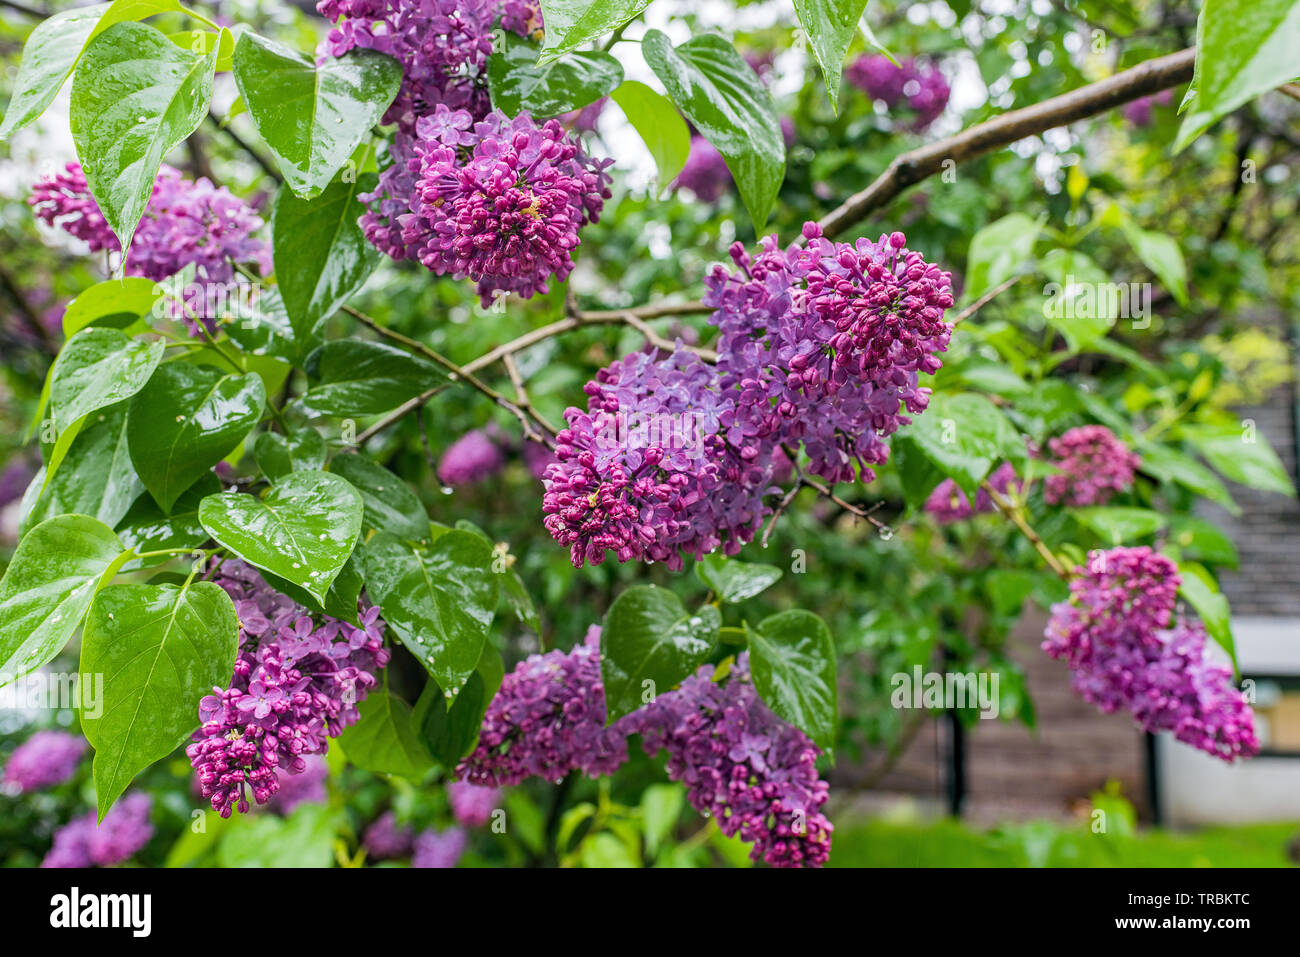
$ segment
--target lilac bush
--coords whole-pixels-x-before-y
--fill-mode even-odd
[[[117,801],[99,824],[94,810],[67,823],[56,832],[52,848],[40,864],[44,868],[80,868],[109,866],[125,861],[147,844],[154,832],[150,819],[153,798],[143,792],[131,791]]]
[[[1110,429],[1100,425],[1089,425],[1072,429],[1047,443],[1052,457],[1049,463],[1061,471],[1046,477],[1044,491],[1046,502],[1079,507],[1104,504],[1117,494],[1127,491],[1132,485],[1135,469],[1140,465],[1140,457],[1129,449]]]

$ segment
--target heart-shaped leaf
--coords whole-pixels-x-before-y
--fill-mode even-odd
[[[363,506],[359,493],[341,477],[322,471],[298,471],[271,486],[261,499],[246,493],[224,493],[205,497],[199,508],[199,521],[212,538],[250,564],[297,585],[321,603],[349,557],[360,534]]]
[[[370,598],[378,603],[386,622],[447,694],[458,695],[478,664],[497,603],[499,582],[491,570],[492,550],[483,540],[468,531],[447,531],[426,548],[406,542],[387,532],[376,532],[365,544],[365,578]]]
[[[560,115],[587,106],[614,90],[623,81],[623,68],[615,58],[602,51],[574,52],[544,64],[538,63],[538,47],[506,30],[503,42],[488,60],[488,81],[493,106],[511,117],[525,111],[539,120]]]
[[[781,579],[783,573],[781,569],[772,565],[742,562],[734,559],[728,559],[716,551],[697,562],[696,573],[700,580],[714,591],[723,602],[734,603],[756,596]]]
[[[351,183],[336,178],[316,199],[301,199],[286,187],[279,191],[271,213],[272,255],[278,288],[298,344],[309,341],[322,321],[332,314],[363,286],[384,255],[367,240],[357,222],[366,209],[357,196],[375,189],[378,177],[368,172],[351,178]]]
[[[679,599],[671,591],[651,585],[628,588],[614,601],[606,615],[601,637],[602,675],[606,695],[608,723],[639,709],[659,694],[670,690],[698,669],[717,646],[721,615],[716,607],[707,604],[695,612],[687,612]]]
[[[50,404],[55,431],[61,434],[87,414],[131,397],[143,388],[153,374],[163,354],[164,343],[131,338],[116,329],[90,327],[80,331],[65,344],[54,364],[51,377]]]
[[[812,612],[795,609],[765,618],[756,629],[747,629],[751,671],[756,690],[775,714],[802,730],[820,747],[829,751],[834,743],[837,710],[836,661],[834,642],[824,621]]]
[[[541,0],[542,21],[545,25],[541,61],[546,64],[566,53],[576,50],[584,44],[607,34],[633,19],[645,10],[653,0]]]
[[[485,643],[479,664],[460,693],[450,702],[435,680],[428,681],[414,709],[412,718],[415,729],[434,758],[445,767],[450,768],[475,748],[485,712],[501,683],[504,673],[504,664],[500,652],[490,643]]]
[[[673,181],[684,167],[690,153],[690,135],[688,127],[678,111],[668,99],[644,84],[633,80],[625,80],[610,96],[622,108],[628,119],[646,144],[656,164],[658,185],[661,189]]]
[[[111,26],[89,42],[73,79],[70,115],[71,130],[91,194],[126,252],[145,209],[164,157],[195,130],[208,110],[218,50],[199,55],[181,48],[156,29],[140,23],[126,22]]]
[[[37,25],[26,41],[12,95],[0,127],[0,138],[5,138],[34,121],[52,102],[70,73],[101,17],[110,5],[102,3],[57,13]]]
[[[90,287],[78,295],[66,308],[62,323],[64,335],[70,337],[82,329],[92,325],[120,329],[132,327],[146,317],[152,316],[164,297],[161,285],[143,277],[132,276],[123,278],[105,280]]]
[[[159,367],[147,384],[131,401],[127,428],[131,457],[142,482],[165,512],[169,511],[178,497],[234,449],[260,420],[266,401],[265,385],[257,374],[225,374],[212,367],[172,361]]]
[[[360,716],[358,722],[346,728],[340,737],[340,744],[351,763],[373,773],[396,775],[418,782],[433,766],[433,760],[413,726],[411,706],[382,688],[371,692],[357,706]]]
[[[184,586],[131,584],[113,585],[102,590],[92,606],[83,635],[79,681],[90,687],[102,680],[103,695],[91,710],[82,705],[81,726],[95,753],[93,769],[100,820],[139,771],[174,751],[195,728],[200,700],[215,687],[229,683],[238,646],[238,624],[233,601],[218,584],[195,581]]]
[[[774,104],[761,80],[728,41],[715,34],[701,34],[674,48],[668,36],[658,30],[649,30],[643,39],[642,50],[646,60],[664,85],[669,97],[724,157],[756,227],[761,227],[769,216],[785,173],[785,146]]]
[[[402,68],[396,59],[372,50],[356,49],[341,57],[326,57],[319,65],[295,50],[250,32],[242,33],[235,47],[233,72],[240,94],[255,125],[274,155],[289,187],[303,198],[313,198],[326,187],[395,98],[402,79]]]
[[[227,335],[245,352],[255,356],[267,356],[291,365],[299,364],[317,343],[316,337],[310,337],[304,341],[297,340],[279,288],[262,289],[246,316],[223,323],[223,328]]]
[[[365,456],[353,453],[336,456],[331,462],[330,469],[350,482],[360,493],[365,504],[363,529],[367,531],[387,531],[402,539],[414,542],[428,541],[430,525],[426,512],[419,499],[404,481],[387,469]]]
[[[381,343],[352,339],[328,341],[306,361],[306,372],[319,383],[309,389],[301,401],[306,408],[315,413],[349,416],[375,414],[386,412],[448,380],[446,373],[431,362],[398,348]]]
[[[98,587],[130,556],[111,529],[98,520],[82,515],[63,515],[48,520],[34,527],[20,542],[0,584],[0,687],[37,669],[60,652],[83,619]]]
[[[858,24],[866,8],[867,0],[793,0],[795,11],[824,75],[829,99],[833,110],[838,111],[838,97],[841,81],[843,60],[858,30]]]

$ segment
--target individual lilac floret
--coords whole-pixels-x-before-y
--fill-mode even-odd
[[[224,818],[249,809],[248,793],[259,803],[266,803],[279,788],[277,770],[300,775],[307,767],[308,756],[327,752],[329,739],[360,718],[355,705],[364,698],[391,655],[383,645],[384,625],[375,606],[360,611],[360,627],[325,616],[319,624],[299,605],[269,587],[255,570],[240,561],[226,561],[212,580],[223,587],[234,601],[240,624],[240,649],[230,687],[203,698],[199,710],[201,725],[187,751],[204,795]]]
[[[3,784],[21,794],[59,785],[72,777],[88,747],[86,740],[80,736],[57,730],[42,730],[36,732],[14,750],[4,768]]]
[[[674,187],[686,187],[702,202],[714,204],[732,187],[733,179],[722,155],[706,138],[698,134],[691,137],[687,161],[674,181]]]
[[[452,811],[457,821],[467,827],[482,827],[491,820],[493,814],[500,804],[502,793],[500,789],[492,787],[484,787],[463,781],[448,782],[447,792]]]
[[[375,860],[386,860],[405,857],[412,853],[413,837],[411,827],[398,826],[394,812],[386,811],[365,830],[362,843],[369,857]]]
[[[600,628],[592,627],[583,642],[568,652],[558,651],[531,655],[506,676],[486,711],[476,749],[457,766],[456,777],[484,787],[510,786],[535,775],[556,784],[574,769],[593,777],[611,774],[627,759],[626,736],[615,727],[605,728],[606,706],[600,666]]]
[[[143,792],[129,792],[117,801],[97,826],[96,812],[92,811],[71,821],[56,832],[52,847],[40,865],[44,868],[79,868],[114,865],[125,861],[147,844],[154,832],[149,819],[153,799]]]
[[[231,282],[235,276],[232,262],[256,263],[269,270],[268,248],[264,242],[252,236],[263,224],[255,211],[223,187],[215,187],[207,179],[187,180],[174,167],[162,166],[125,262],[125,274],[161,281],[191,264],[198,267],[201,279],[211,282]],[[70,161],[64,171],[36,182],[28,202],[37,218],[88,243],[92,251],[120,252],[120,245],[91,196],[80,164]]]
[[[925,502],[924,510],[942,524],[946,525],[967,519],[974,513],[987,513],[997,510],[993,499],[982,486],[977,490],[976,505],[972,510],[968,497],[952,479],[946,479],[937,486]],[[1014,487],[1019,488],[1018,476],[1011,463],[1003,463],[988,476],[988,483],[998,495],[1005,495]]]
[[[484,430],[476,429],[465,434],[447,448],[438,464],[437,473],[442,482],[450,487],[473,484],[486,480],[499,472],[505,464],[505,458],[501,449]]]
[[[579,229],[596,220],[610,194],[607,167],[612,161],[595,162],[582,153],[578,140],[553,119],[539,126],[524,113],[510,120],[497,110],[475,123],[470,112],[439,106],[432,114],[418,118],[413,141],[394,143],[395,164],[382,175],[376,192],[361,197],[371,208],[360,222],[368,238],[392,257],[415,259],[435,273],[476,280],[483,305],[488,307],[499,294],[514,293],[525,298],[549,291],[549,279],[565,280],[573,268],[573,251],[579,244]]]
[[[714,668],[707,665],[673,691],[661,693],[652,704],[605,727],[605,699],[600,670],[600,627],[591,627],[584,642],[571,651],[532,656],[507,675],[487,711],[476,750],[457,767],[457,777],[484,784],[514,784],[534,774],[556,783],[573,770],[592,775],[611,774],[627,759],[626,736],[639,733],[648,753],[667,750],[669,777],[687,783],[692,806],[715,818],[723,832],[753,843],[752,857],[779,866],[816,866],[826,862],[832,827],[820,810],[827,797],[827,785],[818,778],[814,764],[820,752],[803,733],[777,718],[758,697],[749,676],[747,654],[739,656],[724,685],[714,681]]]
[[[1071,599],[1054,605],[1042,648],[1052,657],[1066,661],[1073,672],[1072,683],[1080,695],[1107,714],[1126,707],[1140,726],[1150,732],[1170,731],[1179,740],[1228,762],[1259,753],[1253,714],[1243,693],[1233,685],[1232,670],[1207,655],[1205,629],[1201,622],[1174,615],[1180,578],[1174,562],[1144,546],[1093,553],[1086,568],[1080,567],[1070,585]]]
[[[1142,461],[1109,429],[1099,424],[1073,428],[1047,444],[1053,457],[1049,462],[1061,471],[1045,478],[1044,496],[1048,503],[1079,507],[1106,504],[1115,494],[1127,491],[1133,484],[1135,470]]]
[[[829,856],[833,826],[820,811],[828,797],[828,786],[817,774],[816,761],[821,752],[803,732],[778,718],[759,697],[749,674],[747,652],[739,655],[724,684],[715,681],[713,665],[706,665],[672,692],[659,695],[653,703],[625,718],[626,733],[640,733],[647,754],[667,751],[669,778],[687,783],[689,803],[700,813],[714,818],[722,832],[753,844],[750,857],[779,867],[821,866]]]
[[[886,461],[889,450],[883,439],[913,420],[902,412],[920,413],[928,406],[930,390],[919,385],[919,375],[935,372],[942,364],[937,354],[947,349],[952,329],[943,314],[953,303],[950,274],[907,248],[902,232],[849,244],[826,241],[817,223],[806,223],[803,231],[808,246],[780,248],[775,235],[762,240],[760,253],[753,257],[737,242],[730,251],[738,273],[716,265],[706,280],[705,302],[716,310],[710,320],[719,327],[718,366],[723,387],[736,396],[735,415],[730,433],[790,446],[802,444],[811,461],[810,470],[833,482],[874,479],[873,465]]]
[[[904,107],[915,113],[911,127],[918,131],[926,129],[945,109],[951,92],[948,82],[940,70],[909,58],[896,65],[885,56],[864,54],[846,68],[844,78],[852,85],[862,90],[869,96],[882,101],[891,109]]]
[[[463,854],[467,844],[467,834],[462,828],[453,827],[443,831],[428,829],[415,838],[411,867],[416,868],[454,868]]]
[[[567,427],[557,435],[556,462],[547,468],[543,501],[546,528],[559,543],[569,546],[573,565],[598,564],[612,551],[619,562],[634,560],[662,561],[680,570],[685,552],[700,557],[723,545],[730,555],[753,538],[766,511],[761,498],[770,488],[772,447],[732,425],[736,402],[735,394],[720,389],[715,371],[679,343],[674,353],[666,358],[643,352],[634,353],[604,369],[585,388],[589,396],[587,412],[572,407],[565,412]]]

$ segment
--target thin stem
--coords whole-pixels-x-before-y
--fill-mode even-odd
[[[1005,498],[987,481],[983,481],[980,486],[1000,512],[1012,521],[1058,577],[1068,581],[1071,576],[1069,570],[1046,544],[1024,517],[1022,508],[1014,505]]]

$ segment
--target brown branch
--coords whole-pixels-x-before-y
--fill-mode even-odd
[[[1130,101],[1188,82],[1192,79],[1196,49],[1188,48],[1176,53],[1152,59],[1120,73],[1034,105],[1004,113],[950,137],[898,155],[873,183],[853,196],[821,220],[822,231],[828,236],[837,235],[902,193],[907,188],[941,171],[947,159],[960,164],[1010,145],[1026,137],[1093,116]]]
[[[1277,88],[1279,91],[1292,98],[1300,101],[1300,83],[1289,82],[1283,84]]]
[[[969,318],[1003,292],[1015,285],[1024,276],[1018,275],[1006,280],[988,291],[959,313],[952,321],[953,327]]]
[[[524,380],[512,355],[507,355],[503,357],[503,364],[515,390],[517,402],[522,409],[539,422],[551,433],[558,432],[538,411],[533,403],[526,389]]]
[[[1071,573],[1027,521],[1019,508],[1008,501],[987,481],[983,481],[980,485],[998,510],[1013,522],[1058,577],[1068,581]]]

